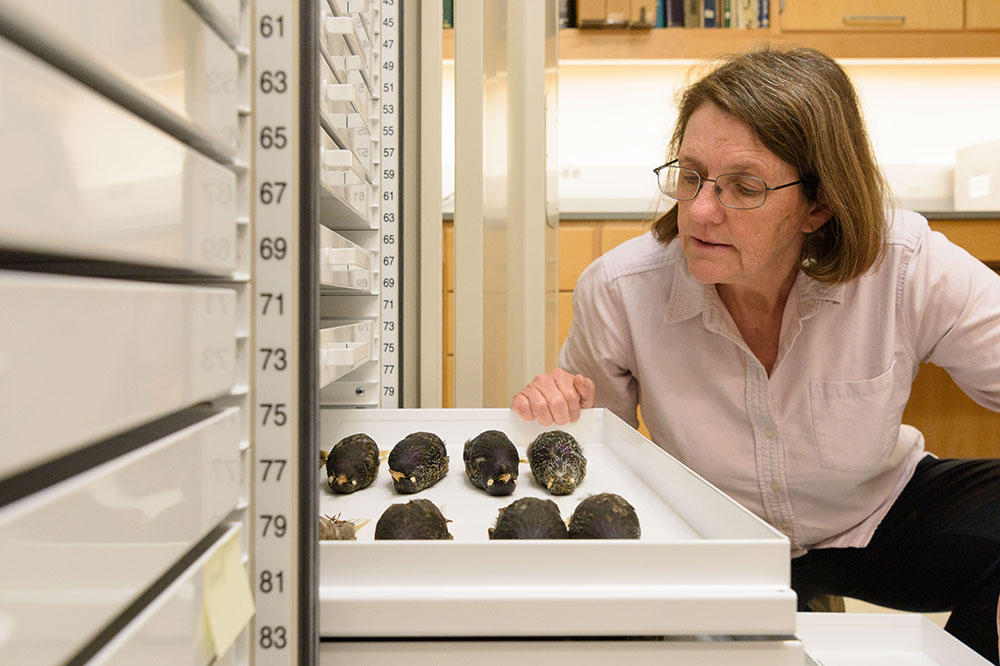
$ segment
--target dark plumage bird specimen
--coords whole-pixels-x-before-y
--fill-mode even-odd
[[[344,520],[340,520],[339,515],[335,517],[325,516],[319,517],[319,523],[318,532],[320,540],[356,540],[356,529],[359,527],[352,521]]]
[[[506,507],[500,509],[495,526],[488,529],[489,539],[568,539],[567,527],[560,515],[558,507],[552,500],[532,497],[526,497],[517,500]]]
[[[554,495],[567,495],[572,493],[583,479],[586,473],[586,459],[577,441],[568,433],[561,431],[548,431],[540,434],[528,447],[527,456],[531,470],[537,481],[544,486]]]
[[[603,539],[639,539],[641,532],[638,516],[633,506],[619,495],[612,493],[602,493],[587,497],[580,502],[570,519],[568,529],[570,538]]]
[[[380,461],[379,449],[374,440],[366,434],[358,433],[346,437],[339,441],[327,455],[325,463],[330,488],[337,493],[351,493],[369,486],[376,478]]]
[[[403,539],[407,540],[440,539],[453,539],[447,528],[448,520],[444,517],[436,505],[425,499],[416,499],[403,504],[394,504],[387,508],[377,522],[374,538],[378,540]]]
[[[464,447],[463,454],[466,473],[473,484],[494,496],[512,495],[516,487],[519,469],[519,456],[514,445],[504,432],[496,430],[488,430],[467,441]]]
[[[436,434],[425,432],[416,432],[408,435],[394,446],[388,457],[388,466],[396,492],[405,494],[417,492],[434,484],[447,473],[449,460],[444,442]]]

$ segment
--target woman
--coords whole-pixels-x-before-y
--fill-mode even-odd
[[[1000,461],[940,461],[925,454],[922,434],[900,422],[920,362],[939,364],[978,403],[1000,412],[1000,277],[929,227],[919,214],[889,210],[889,191],[876,163],[853,86],[838,64],[813,49],[797,49],[767,49],[731,57],[683,92],[667,163],[655,170],[663,193],[678,202],[648,233],[603,255],[582,274],[574,295],[574,320],[555,371],[537,377],[513,398],[511,408],[545,425],[576,420],[582,407],[605,406],[635,426],[637,405],[654,441],[789,537],[792,550],[792,582],[802,609],[817,594],[837,594],[913,611],[952,610],[947,630],[997,664],[996,620],[1000,582]]]

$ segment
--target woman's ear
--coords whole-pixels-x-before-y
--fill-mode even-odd
[[[828,199],[824,191],[821,188],[817,193],[816,199],[808,204],[807,216],[802,228],[805,233],[813,233],[822,227],[832,216],[832,212],[828,205]]]

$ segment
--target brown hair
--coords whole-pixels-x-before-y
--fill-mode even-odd
[[[710,72],[680,92],[677,105],[679,113],[669,147],[670,158],[676,157],[691,115],[703,102],[711,102],[747,125],[766,148],[798,171],[808,201],[820,200],[832,216],[819,230],[807,234],[801,257],[802,270],[817,280],[841,284],[865,273],[881,259],[885,247],[886,209],[892,206],[889,188],[878,166],[865,126],[857,94],[845,71],[829,57],[806,47],[779,49],[769,45],[746,53],[726,56],[717,61]],[[653,235],[664,244],[678,235],[676,205],[653,223]]]

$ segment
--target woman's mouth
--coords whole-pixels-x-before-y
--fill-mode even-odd
[[[695,237],[692,238],[698,247],[709,248],[722,248],[729,247],[729,244],[720,243],[716,243],[699,238]]]

